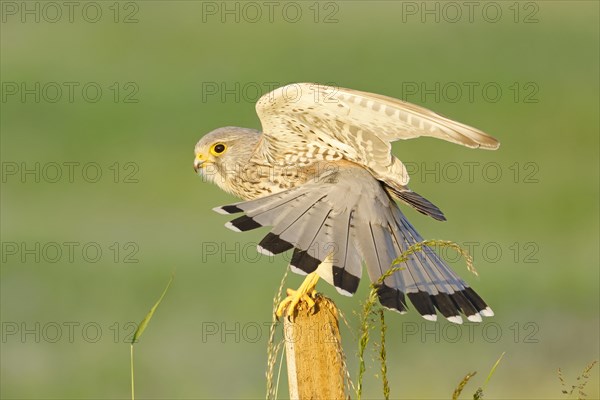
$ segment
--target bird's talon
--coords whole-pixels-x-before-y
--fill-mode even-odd
[[[303,300],[306,301],[309,307],[309,309],[313,309],[315,305],[315,301],[312,299],[315,297],[311,298],[312,294],[311,292],[311,296],[307,295],[303,296]]]
[[[280,302],[279,306],[277,307],[276,314],[277,319],[281,318],[281,316],[285,314],[291,322],[293,321],[301,303],[304,302],[307,304],[308,310],[314,310],[317,293],[314,287],[319,277],[314,273],[308,276],[298,290],[289,289],[285,290],[288,296]]]

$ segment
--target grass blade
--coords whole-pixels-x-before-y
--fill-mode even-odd
[[[161,303],[169,288],[174,278],[174,274],[172,274],[168,283],[161,295],[157,301],[143,319],[138,326],[133,336],[132,340],[130,344],[130,364],[131,386],[131,399],[134,400],[135,398],[134,381],[134,345],[138,340],[146,329],[156,310]]]
[[[486,387],[487,384],[491,378],[495,371],[497,367],[501,361],[504,356],[506,352],[503,352],[496,362],[495,363],[489,373],[483,385],[482,389]]]
[[[162,293],[160,297],[143,319],[138,326],[133,336],[131,344],[136,343],[143,333],[153,316],[156,310],[162,301],[168,290],[174,278],[174,275],[172,275],[166,287]]]

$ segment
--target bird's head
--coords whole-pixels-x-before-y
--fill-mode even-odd
[[[226,190],[231,177],[242,172],[244,167],[247,163],[255,149],[260,138],[260,132],[252,129],[233,127],[223,127],[212,131],[202,137],[195,147],[195,156],[193,164],[195,171],[210,182],[215,183]]]

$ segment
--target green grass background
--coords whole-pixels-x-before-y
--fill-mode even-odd
[[[599,354],[598,140],[599,10],[597,1],[538,1],[537,23],[514,23],[509,3],[500,3],[504,14],[499,23],[488,23],[476,12],[474,22],[421,22],[418,16],[402,22],[402,1],[338,2],[337,23],[313,23],[308,3],[299,3],[305,16],[297,23],[288,23],[276,12],[274,23],[222,22],[216,16],[202,22],[202,2],[187,1],[139,1],[138,24],[115,24],[108,15],[95,25],[76,16],[74,23],[22,23],[11,16],[1,27],[1,73],[3,82],[97,82],[106,90],[99,103],[86,103],[77,92],[75,102],[22,102],[13,96],[1,103],[1,155],[3,163],[98,162],[103,168],[104,178],[91,185],[76,175],[75,183],[22,182],[11,176],[1,185],[2,242],[98,242],[105,252],[99,263],[86,263],[77,252],[75,262],[21,262],[17,256],[8,256],[1,268],[1,316],[3,327],[40,324],[41,341],[32,336],[5,335],[1,344],[1,398],[124,398],[129,394],[127,322],[141,320],[176,268],[176,279],[136,350],[136,383],[138,398],[255,398],[264,397],[267,329],[264,325],[256,342],[256,326],[270,321],[272,299],[286,265],[285,258],[257,257],[253,246],[266,231],[236,234],[222,227],[227,220],[209,209],[235,200],[214,186],[203,183],[192,171],[193,146],[203,134],[224,124],[259,128],[252,99],[212,96],[203,101],[203,82],[234,84],[315,81],[400,97],[403,83],[496,82],[505,90],[499,102],[487,102],[478,90],[474,101],[408,97],[414,102],[493,134],[503,143],[498,152],[475,151],[428,138],[394,144],[394,153],[413,163],[496,162],[502,167],[502,180],[489,184],[476,169],[475,181],[442,182],[415,174],[411,187],[441,207],[449,220],[443,224],[405,210],[425,238],[498,244],[503,251],[496,263],[482,257],[481,245],[474,255],[480,278],[470,275],[459,261],[455,266],[497,312],[486,335],[498,341],[485,340],[482,326],[462,327],[460,340],[451,343],[456,331],[445,322],[426,323],[412,312],[403,316],[387,313],[389,376],[393,398],[447,398],[466,372],[480,371],[474,382],[479,385],[501,352],[507,353],[486,390],[488,398],[561,398],[557,370],[560,366],[570,382]],[[352,329],[343,328],[344,345],[353,378],[357,372],[357,315],[368,291],[364,280],[356,297],[344,298],[321,282],[319,289],[332,296],[348,317]],[[114,103],[107,88],[114,82],[136,82],[138,104]],[[109,165],[134,161],[139,166],[138,183],[113,183]],[[139,263],[114,262],[107,247],[112,243],[137,242]],[[537,84],[537,103],[514,102],[508,88],[513,82]],[[369,354],[365,393],[370,399],[382,396],[374,356]],[[511,164],[536,164],[536,183],[514,182]],[[95,344],[83,337],[82,326],[95,322],[103,331]],[[208,323],[240,334],[215,335],[202,339]],[[215,256],[202,257],[208,242],[231,250]],[[599,398],[597,367],[586,390],[591,398]],[[537,244],[536,263],[524,263],[528,241]],[[43,339],[52,336],[51,323],[62,325],[62,336],[55,344]],[[64,323],[76,323],[72,343]],[[516,260],[510,246],[516,242],[522,247]],[[295,287],[302,279],[293,275],[286,284]],[[416,327],[420,333],[406,337],[407,330]],[[111,3],[100,3],[106,14]],[[285,378],[280,393],[286,393]]]

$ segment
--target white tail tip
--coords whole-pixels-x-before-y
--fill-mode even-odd
[[[275,254],[259,245],[257,245],[257,251],[262,254],[268,256],[275,256],[273,255]]]
[[[241,232],[241,230],[234,226],[231,222],[227,222],[225,225],[225,227],[235,232]]]
[[[490,307],[486,307],[485,309],[480,311],[479,313],[483,316],[486,317],[490,317],[494,316],[494,313]]]
[[[290,264],[289,266],[291,271],[294,273],[301,275],[307,275],[307,273],[301,269],[294,266]]]
[[[467,316],[467,319],[471,322],[482,322],[482,316],[479,314],[475,314],[473,315]]]

